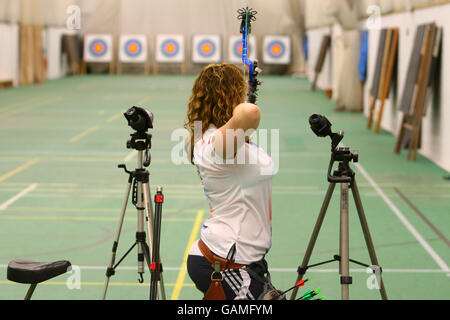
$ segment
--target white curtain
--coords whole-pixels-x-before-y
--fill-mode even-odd
[[[360,44],[360,34],[358,26],[358,16],[356,4],[357,0],[323,0],[323,11],[329,16],[333,17],[335,24],[332,35],[333,55],[333,98],[337,103],[337,109],[341,111],[363,111],[363,87],[358,75],[358,63],[354,63],[359,60]]]
[[[66,12],[67,7],[72,4],[79,4],[79,0],[0,0],[0,22],[31,24],[37,24],[45,26],[65,26],[65,23],[68,16]]]
[[[289,71],[293,73],[303,73],[305,68],[302,46],[303,20],[303,0],[0,0],[0,22],[17,23],[57,27],[64,27],[69,16],[66,11],[69,5],[76,4],[81,8],[81,33],[111,33],[115,35],[126,33],[143,33],[153,36],[159,34],[176,33],[185,35],[187,39],[194,34],[220,34],[225,41],[229,35],[238,34],[240,25],[237,19],[237,10],[242,7],[249,6],[258,11],[257,20],[253,27],[253,34],[259,37],[270,34],[291,34],[293,58]]]
[[[259,36],[270,34],[287,34],[291,35],[293,47],[293,60],[289,71],[293,73],[301,73],[305,70],[301,38],[303,27],[303,18],[301,10],[303,0],[181,0],[110,0],[106,1],[96,0],[81,0],[80,5],[83,13],[82,20],[82,33],[111,33],[117,35],[125,33],[145,33],[152,37],[158,34],[184,34],[187,39],[194,34],[220,34],[223,40],[234,34],[239,34],[240,25],[237,19],[237,9],[248,6],[258,11],[257,20],[253,25],[252,34]]]

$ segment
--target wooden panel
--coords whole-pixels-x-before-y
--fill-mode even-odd
[[[394,68],[396,61],[397,57],[399,34],[399,30],[395,28],[390,30],[386,41],[385,60],[385,69],[382,75],[382,80],[380,85],[379,96],[381,100],[381,103],[375,130],[376,133],[380,133],[381,129],[381,124],[384,111],[384,107],[386,99],[388,98],[392,83],[392,80],[394,72]]]
[[[319,75],[322,71],[326,56],[326,54],[328,51],[331,45],[331,36],[329,35],[325,35],[322,40],[321,48],[316,62],[315,71],[315,76],[313,82],[311,86],[311,90],[314,91],[316,90],[316,87]]]
[[[417,151],[420,146],[420,142],[422,121],[426,106],[427,98],[430,93],[432,85],[435,79],[433,74],[437,67],[438,63],[442,33],[442,29],[437,27],[434,23],[419,27],[416,36],[417,44],[416,42],[413,51],[418,49],[420,43],[421,49],[419,53],[420,57],[420,61],[413,92],[411,99],[412,111],[412,116],[409,105],[404,114],[401,125],[395,148],[395,153],[400,153],[402,146],[408,142],[408,160],[417,160]],[[407,81],[411,81],[414,72],[410,68]],[[423,33],[422,42],[419,38],[423,29]],[[411,61],[419,59],[415,56]]]
[[[378,97],[378,92],[380,83],[381,73],[383,58],[385,44],[386,40],[387,31],[388,30],[384,29],[380,32],[379,44],[378,45],[377,56],[374,74],[374,79],[373,77],[371,92],[370,91],[371,96],[375,98]]]
[[[413,99],[414,93],[417,83],[419,70],[421,62],[421,53],[423,48],[426,25],[422,25],[418,27],[416,33],[413,48],[410,59],[407,76],[399,108],[401,111],[407,114],[411,114],[413,111],[412,107],[413,105]]]

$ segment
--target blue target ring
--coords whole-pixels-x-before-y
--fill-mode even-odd
[[[206,58],[213,56],[216,50],[216,46],[215,43],[210,40],[204,40],[199,43],[197,48],[200,55]]]
[[[271,42],[270,42],[267,48],[268,52],[269,55],[273,58],[279,58],[285,54],[285,46],[282,42],[278,41],[273,41]]]
[[[173,57],[177,55],[179,51],[179,45],[177,41],[171,39],[167,39],[169,40],[166,40],[162,43],[161,48],[162,53],[167,57]]]
[[[129,40],[125,43],[124,48],[126,55],[133,58],[138,57],[142,52],[142,45],[139,40],[132,39],[130,40]]]
[[[97,57],[101,57],[106,54],[107,50],[108,50],[108,46],[105,41],[104,41],[100,39],[95,39],[97,40],[92,41],[90,45],[89,50],[91,54]]]

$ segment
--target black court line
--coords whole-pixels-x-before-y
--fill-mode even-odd
[[[404,195],[398,188],[394,187],[395,192],[414,210],[429,227],[446,243],[449,248],[450,246],[450,241],[432,224],[430,220],[429,221],[422,212]]]

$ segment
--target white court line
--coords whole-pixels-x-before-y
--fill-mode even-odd
[[[0,211],[2,211],[19,199],[24,196],[28,193],[35,189],[38,185],[39,184],[36,183],[32,184],[22,191],[5,202],[1,205],[0,206]]]
[[[137,152],[138,151],[134,150],[132,151],[131,151],[129,155],[126,156],[123,160],[123,161],[127,162],[134,158],[137,154]]]
[[[383,269],[383,273],[424,273],[437,274],[446,273],[444,270],[434,269]],[[308,273],[337,273],[340,271],[337,269],[308,269]],[[268,267],[270,272],[289,272],[296,273],[298,269],[292,268],[272,268]],[[107,266],[79,266],[81,270],[106,270]],[[137,266],[120,266],[115,270],[133,271],[137,271]],[[360,268],[358,269],[350,269],[351,272],[356,273],[366,273],[368,270]],[[164,266],[165,270],[173,271],[177,271],[181,270],[181,267],[168,267]],[[0,269],[6,269],[8,265],[0,265]]]
[[[404,215],[393,203],[389,198],[381,189],[373,179],[367,172],[361,164],[355,163],[355,165],[361,173],[375,190],[379,195],[391,209],[394,213],[407,229],[416,239],[434,260],[443,272],[450,272],[449,268],[443,260],[433,249],[407,219]]]
[[[134,149],[131,153],[124,158],[124,161],[127,162],[134,158],[137,154],[137,151],[135,150]]]
[[[319,158],[329,157],[330,155],[326,153],[308,152],[281,152],[279,153],[280,157],[321,157]]]

